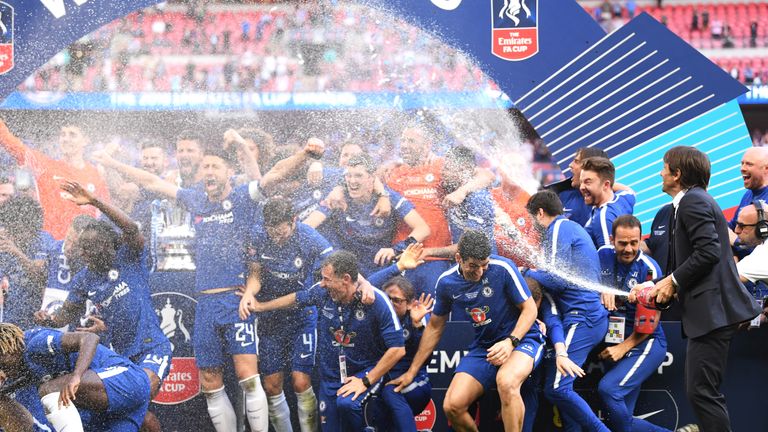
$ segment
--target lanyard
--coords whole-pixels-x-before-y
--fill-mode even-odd
[[[344,322],[343,313],[341,305],[337,306],[339,320],[340,324],[340,328],[339,329],[341,333],[341,341],[339,341],[340,350],[340,354],[344,354],[344,341],[346,337],[346,333],[344,329]]]

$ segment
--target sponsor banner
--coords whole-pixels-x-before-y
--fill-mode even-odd
[[[491,0],[491,6],[493,28],[492,33],[492,51],[494,55],[504,60],[517,61],[528,59],[539,52],[538,33],[538,0]]]
[[[749,91],[738,98],[738,103],[743,105],[756,104],[768,104],[768,85],[753,85],[748,87]]]
[[[154,403],[166,405],[172,405],[184,403],[192,399],[200,393],[200,383],[199,372],[197,368],[193,357],[174,357],[172,361],[170,371],[167,378],[163,382],[159,393],[153,400]]]

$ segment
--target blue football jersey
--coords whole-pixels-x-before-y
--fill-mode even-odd
[[[613,221],[619,216],[633,213],[634,206],[636,199],[635,195],[629,191],[621,191],[614,194],[613,199],[599,207],[592,207],[590,217],[585,226],[585,228],[590,236],[596,248],[611,244],[610,237],[612,234]]]
[[[321,379],[328,382],[340,382],[339,356],[344,355],[346,359],[347,376],[351,376],[363,371],[367,368],[375,366],[389,348],[404,346],[404,338],[400,322],[386,294],[375,288],[375,302],[369,306],[355,300],[345,305],[334,302],[326,290],[316,283],[308,290],[297,292],[297,305],[302,306],[316,306],[318,310],[318,343],[317,347],[319,355]]]
[[[67,300],[79,304],[85,304],[88,299],[93,303],[108,329],[108,340],[116,352],[129,358],[139,354],[167,340],[158,323],[158,318],[153,309],[150,294],[146,253],[137,254],[132,252],[126,244],[119,247],[112,269],[106,274],[98,274],[86,268],[77,273]]]
[[[418,351],[419,344],[425,328],[426,326],[426,319],[422,319],[422,326],[419,328],[414,327],[413,322],[410,316],[410,313],[406,313],[406,315],[400,319],[400,323],[403,330],[403,335],[405,343],[405,354],[392,369],[390,373],[394,377],[401,375],[407,371],[412,363],[415,356]],[[422,370],[426,371],[426,363],[422,368]]]
[[[260,223],[260,206],[250,195],[258,195],[256,187],[248,184],[235,188],[222,202],[211,202],[203,191],[195,188],[189,189],[179,189],[176,199],[192,213],[196,236],[195,255],[196,271],[196,292],[210,289],[231,287],[245,285],[246,264],[244,247],[245,235],[254,224]]]
[[[580,190],[572,187],[563,191],[558,194],[563,206],[564,216],[582,226],[584,226],[590,218],[590,214],[591,208],[585,202]]]
[[[261,288],[256,297],[261,302],[266,302],[288,294],[307,289],[314,284],[315,272],[319,270],[325,258],[332,252],[333,248],[327,240],[311,227],[302,223],[297,223],[295,231],[291,238],[283,245],[278,245],[271,241],[261,225],[253,228],[248,247],[249,260],[261,264]],[[270,311],[259,313],[259,324],[273,326],[287,319],[294,319],[295,315],[282,311]]]
[[[462,234],[469,229],[477,230],[482,232],[489,238],[492,250],[491,254],[496,254],[496,242],[494,238],[495,214],[494,203],[489,191],[485,189],[468,194],[461,204],[451,207],[446,210],[446,218],[448,222],[453,244],[457,244]]]
[[[512,333],[520,314],[518,306],[528,299],[531,295],[527,285],[512,262],[502,257],[491,255],[489,266],[479,281],[475,282],[466,280],[461,273],[458,265],[454,266],[440,276],[436,285],[436,300],[433,311],[434,315],[445,316],[454,309],[465,312],[474,329],[475,337],[469,349],[486,348],[507,337]],[[528,330],[528,334],[537,338],[540,333],[535,324]]]
[[[529,271],[526,275],[538,281],[546,291],[551,294],[561,315],[565,328],[576,322],[583,322],[591,326],[606,318],[607,312],[601,303],[599,294],[580,285],[583,284],[600,283],[599,261],[595,247],[585,229],[575,222],[559,216],[548,226],[546,242],[544,241],[543,257],[546,262],[545,268]]]
[[[394,191],[390,191],[390,199],[392,203],[392,211],[388,217],[375,217],[370,215],[377,203],[377,199],[373,198],[368,203],[360,204],[348,199],[348,207],[346,211],[331,210],[322,206],[318,210],[325,214],[327,218],[323,225],[329,224],[332,228],[334,246],[354,253],[358,258],[359,272],[366,276],[380,269],[374,263],[375,254],[382,248],[392,247],[395,234],[398,224],[403,222],[406,215],[414,209],[413,204]]]
[[[598,250],[601,268],[601,281],[606,285],[623,291],[628,292],[637,284],[649,280],[660,278],[662,274],[659,265],[649,256],[640,251],[634,261],[629,265],[623,264],[618,261],[615,250],[613,246],[605,246]],[[617,310],[608,313],[612,316],[625,317],[625,337],[629,336],[634,328],[636,305],[628,302],[623,298],[617,297]],[[660,340],[665,340],[662,326],[660,324],[652,335]]]
[[[63,333],[57,330],[41,328],[35,328],[24,333],[25,348],[24,359],[26,365],[33,378],[38,382],[72,372],[78,357],[78,353],[67,353],[62,350],[61,341]],[[90,366],[91,369],[96,369],[112,367],[127,367],[133,365],[128,359],[115,353],[102,345],[98,345],[96,352]]]

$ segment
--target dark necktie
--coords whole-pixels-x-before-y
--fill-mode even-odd
[[[675,261],[675,243],[674,239],[676,224],[676,211],[677,209],[673,206],[671,210],[669,221],[668,230],[668,259],[666,268],[666,272],[665,276],[670,275],[674,270],[676,266]]]

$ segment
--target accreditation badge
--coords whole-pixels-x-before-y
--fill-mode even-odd
[[[624,317],[618,317],[610,316],[609,319],[608,331],[605,337],[605,343],[622,343],[625,339],[625,321],[626,321]]]

